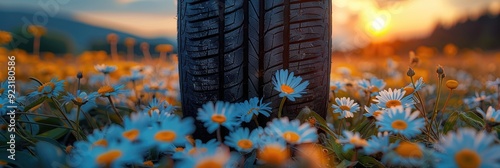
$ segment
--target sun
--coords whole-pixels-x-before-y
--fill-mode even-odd
[[[390,15],[388,15],[384,13],[379,13],[381,14],[376,14],[368,19],[366,24],[366,28],[370,35],[376,36],[380,36],[384,35],[387,31],[389,27],[390,19]]]

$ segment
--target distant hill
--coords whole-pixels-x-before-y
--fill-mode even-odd
[[[142,42],[148,42],[150,45],[151,53],[156,53],[153,48],[158,44],[171,44],[176,46],[176,40],[167,38],[156,38],[152,39],[144,38],[111,29],[94,26],[74,20],[70,14],[65,14],[65,17],[60,14],[53,17],[49,17],[47,24],[42,26],[46,27],[48,32],[45,37],[42,37],[41,46],[41,51],[48,50],[57,54],[70,53],[77,54],[87,50],[110,50],[106,42],[106,36],[110,33],[116,33],[120,38],[120,43],[122,43],[126,37],[130,37],[135,38],[137,45],[135,49],[136,54],[141,55],[142,53],[139,48],[138,44]],[[16,48],[21,48],[31,52],[32,48],[32,37],[22,32],[23,25],[27,23],[33,22],[33,12],[26,10],[18,10],[4,9],[0,8],[0,30],[8,31],[14,33],[18,39],[24,39],[20,45],[16,46]],[[126,51],[124,45],[119,45],[119,51]],[[49,40],[52,44],[43,43]]]
[[[466,48],[471,49],[480,49],[484,51],[493,50],[500,50],[500,15],[493,16],[491,15],[484,15],[476,19],[469,19],[456,24],[451,27],[447,28],[441,25],[437,25],[433,32],[428,37],[403,41],[396,41],[379,44],[371,44],[361,50],[385,50],[379,47],[388,47],[392,48],[392,52],[399,54],[406,54],[410,51],[414,51],[421,46],[426,46],[435,48],[440,50],[447,44],[451,43],[462,49]]]

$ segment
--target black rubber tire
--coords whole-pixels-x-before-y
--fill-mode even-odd
[[[178,28],[179,60],[180,83],[183,113],[185,117],[195,117],[201,105],[209,101],[222,100],[232,102],[240,102],[253,97],[264,97],[264,102],[271,102],[274,110],[273,117],[275,117],[281,99],[273,88],[272,79],[276,71],[280,69],[288,69],[311,83],[306,89],[307,93],[293,102],[287,101],[282,115],[295,118],[303,107],[307,106],[321,115],[326,117],[328,102],[329,82],[331,59],[331,0],[179,0],[178,11]],[[206,139],[207,134],[201,122],[196,122],[197,130],[194,138]],[[260,122],[265,122],[266,118],[259,118]]]

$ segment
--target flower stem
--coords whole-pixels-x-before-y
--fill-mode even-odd
[[[257,127],[259,127],[259,121],[258,123],[257,116],[255,115],[253,115],[253,120],[254,120]]]
[[[108,99],[115,113],[119,118],[122,123],[124,122],[122,121],[124,121],[122,116],[120,115],[113,102],[111,96],[107,96]]]
[[[433,125],[433,121],[434,123],[438,112],[438,106],[441,94],[442,85],[443,81],[443,78],[440,76],[438,76],[438,88],[437,92],[438,91],[436,99],[434,106],[434,108],[432,116],[430,123],[430,126],[432,130]],[[438,129],[437,127],[436,129]]]
[[[217,138],[220,143],[224,142],[222,141],[221,132],[221,126],[220,124],[218,130],[217,128],[217,132],[216,135],[217,133]]]
[[[75,123],[76,127],[80,129],[79,120],[80,122],[79,116],[80,118],[80,110],[81,106],[79,105],[78,104],[77,109],[76,120],[75,118],[76,122],[75,120],[76,124]]]
[[[444,104],[441,110],[439,111],[444,111],[452,94],[453,93],[453,89],[450,89],[450,91]]]
[[[358,149],[356,148],[355,147],[354,151],[351,161],[351,165],[350,163],[349,168],[352,168],[357,164],[355,163],[357,160]]]
[[[287,96],[283,97],[279,107],[278,114],[278,118],[281,118],[283,107],[286,100],[286,97]]]

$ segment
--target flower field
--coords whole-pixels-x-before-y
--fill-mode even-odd
[[[126,56],[109,54],[103,51],[87,51],[78,56],[43,53],[38,56],[20,50],[0,48],[0,65],[8,65],[10,56],[15,56],[15,94],[7,91],[12,89],[8,73],[1,72],[0,102],[2,146],[0,166],[7,167],[102,167],[183,167],[209,168],[226,167],[494,167],[500,167],[500,142],[498,134],[500,130],[500,106],[499,102],[500,82],[500,53],[465,50],[456,54],[411,52],[407,55],[393,56],[357,56],[332,55],[330,107],[327,117],[323,118],[306,107],[296,119],[280,117],[284,104],[272,104],[256,97],[243,102],[207,102],[197,112],[198,118],[183,118],[180,105],[179,78],[176,55],[172,54],[148,59],[126,60]],[[284,102],[300,99],[302,94],[307,93],[309,82],[289,70],[278,70],[273,77],[274,90],[278,91]],[[195,120],[202,121],[208,132],[218,136],[206,142],[192,138]],[[256,121],[256,116],[261,115],[269,117],[273,109],[278,109],[278,118],[269,118],[269,122],[256,128],[245,128],[242,124]],[[6,160],[11,154],[9,142],[14,139],[16,160]],[[230,130],[229,135],[221,135],[221,129]],[[14,116],[9,106],[16,106]],[[11,103],[9,95],[16,98]]]

